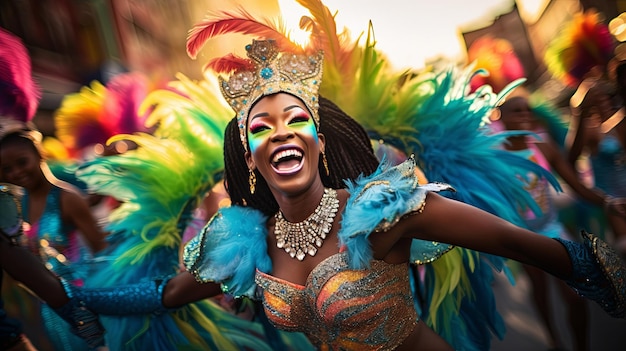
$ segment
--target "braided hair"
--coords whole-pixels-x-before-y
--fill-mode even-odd
[[[329,175],[327,175],[322,160],[321,153],[318,167],[323,186],[335,189],[345,188],[345,180],[353,180],[362,175],[369,175],[377,169],[379,162],[375,155],[369,138],[364,128],[332,102],[324,97],[319,97],[320,132],[325,135],[325,152],[328,163]],[[249,170],[244,157],[245,151],[241,142],[236,118],[233,118],[227,126],[224,140],[225,184],[233,204],[254,207],[269,216],[275,214],[279,209],[278,204],[274,198],[265,179],[254,169],[257,180],[255,193],[251,194],[249,188]]]

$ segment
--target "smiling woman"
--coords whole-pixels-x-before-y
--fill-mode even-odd
[[[323,181],[322,152],[341,154],[344,148],[358,149],[357,153],[373,156],[372,149],[354,137],[339,139],[323,135],[325,131],[338,128],[330,119],[325,130],[322,123],[327,116],[320,99],[302,100],[290,93],[295,88],[284,85],[277,90],[262,72],[284,72],[281,58],[294,58],[294,53],[278,53],[275,41],[255,41],[248,47],[249,55],[256,65],[242,99],[250,104],[231,103],[239,117],[228,125],[225,144],[235,141],[241,145],[226,148],[226,185],[245,183],[244,174],[254,171],[257,175],[249,178],[249,191],[228,187],[233,206],[220,212],[186,248],[185,263],[188,271],[202,282],[218,281],[233,294],[254,296],[255,286],[261,287],[266,314],[278,328],[304,332],[317,347],[335,349],[358,347],[364,349],[411,349],[424,347],[443,350],[452,348],[417,318],[413,305],[408,277],[411,241],[415,239],[448,243],[515,259],[536,266],[575,284],[572,270],[588,263],[579,262],[579,254],[591,258],[585,248],[571,242],[550,239],[525,230],[480,210],[434,194],[452,188],[442,184],[418,185],[412,159],[392,168],[384,164],[374,173],[372,168],[361,167],[362,177],[342,174],[339,165],[356,163],[348,158],[328,160],[329,174],[339,173],[349,181],[348,187],[332,185]],[[336,205],[338,212],[327,220],[331,225],[328,235],[316,237],[304,223],[322,212],[333,213]],[[279,154],[284,150],[295,150],[303,157],[290,161],[289,172],[281,171]],[[316,121],[317,138],[313,137],[308,128],[300,128],[299,115],[304,111]],[[618,296],[599,288],[600,299],[616,306],[621,304]],[[293,235],[291,250],[285,250],[284,227]],[[233,227],[238,218],[250,218],[250,225]],[[447,249],[430,256],[427,260],[437,260]],[[261,217],[252,222],[252,213],[261,211]],[[258,52],[263,52],[266,59],[255,60]],[[597,267],[586,273],[603,280],[594,271]],[[275,205],[261,200],[268,197],[274,199]],[[309,62],[319,62],[315,56],[309,56]],[[318,248],[305,254],[314,243]],[[304,101],[316,101],[310,108]],[[241,257],[233,266],[232,257]],[[222,87],[233,84],[226,80]],[[249,280],[254,275],[256,286]]]

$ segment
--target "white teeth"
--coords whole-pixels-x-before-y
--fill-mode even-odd
[[[291,156],[302,157],[302,153],[298,150],[294,149],[289,149],[281,151],[274,155],[272,162],[277,163],[280,159]]]

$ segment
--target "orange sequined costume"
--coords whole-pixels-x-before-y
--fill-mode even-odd
[[[271,322],[281,329],[293,331],[307,331],[310,340],[320,349],[392,349],[398,346],[412,331],[418,320],[411,296],[408,269],[408,264],[389,264],[383,261],[373,261],[369,269],[353,270],[348,267],[347,254],[344,252],[330,256],[313,269],[308,278],[305,286],[297,285],[258,271],[256,275],[256,281],[263,291],[263,299],[266,313]]]

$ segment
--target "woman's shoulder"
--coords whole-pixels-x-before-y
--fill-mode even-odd
[[[254,281],[253,277],[256,269],[266,272],[271,271],[271,262],[267,253],[267,245],[266,241],[267,231],[266,223],[268,218],[262,212],[249,207],[233,205],[221,208],[211,219],[200,233],[193,238],[185,245],[183,255],[183,263],[187,271],[191,273],[198,282],[216,282],[222,284],[223,289],[236,296],[254,296]]]
[[[393,165],[383,160],[376,171],[368,176],[362,176],[351,182],[347,182],[347,189],[349,196],[347,207],[362,206],[378,206],[385,207],[403,200],[408,201],[408,207],[414,207],[424,201],[426,192],[435,191],[454,191],[453,187],[447,184],[438,182],[424,183],[424,179],[420,169],[416,166],[414,157],[412,157],[397,165]]]
[[[447,184],[441,183],[420,184],[420,178],[413,157],[402,163],[394,166],[383,161],[376,172],[369,176],[359,178],[348,185],[349,198],[343,213],[342,226],[338,234],[341,245],[346,247],[351,257],[350,265],[354,268],[366,266],[371,258],[371,251],[368,240],[370,233],[387,231],[397,224],[400,219],[407,214],[420,211],[424,206],[428,192],[454,191],[454,188]],[[351,253],[360,253],[355,256]]]

